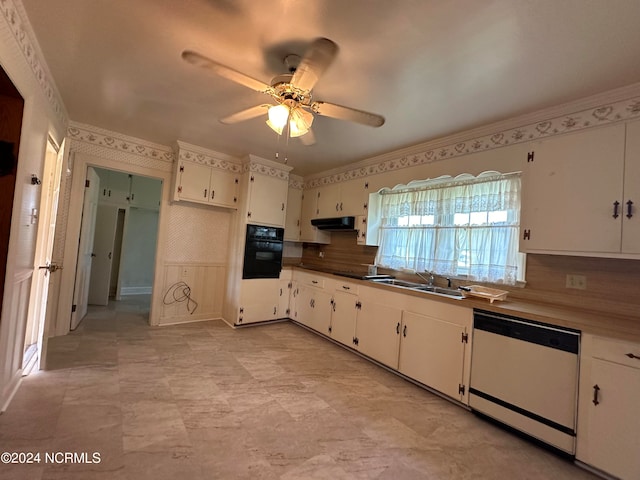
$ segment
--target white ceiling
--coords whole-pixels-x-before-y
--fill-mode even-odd
[[[295,173],[306,175],[450,134],[640,81],[640,1],[634,0],[123,0],[21,0],[72,120],[167,145],[179,140],[236,156],[252,153],[271,160],[279,149],[282,162],[285,146],[260,118],[234,125],[222,125],[217,119],[267,101],[268,97],[184,63],[179,56],[184,49],[191,49],[267,83],[277,74],[287,71],[281,61],[288,52],[302,55],[312,38],[328,37],[340,46],[338,57],[314,88],[314,98],[383,114],[387,123],[378,129],[318,116],[313,126],[317,143],[309,148],[292,138],[286,152]]]

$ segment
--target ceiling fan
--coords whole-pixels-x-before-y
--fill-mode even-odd
[[[257,105],[220,119],[221,123],[232,124],[251,119],[268,112],[267,125],[280,135],[284,133],[291,137],[299,137],[304,145],[314,145],[315,140],[311,127],[315,114],[354,122],[373,127],[378,127],[384,124],[385,119],[380,115],[327,102],[313,100],[312,91],[316,83],[333,61],[338,52],[338,46],[332,41],[326,38],[317,38],[311,44],[301,59],[296,55],[287,55],[283,61],[290,72],[273,77],[270,85],[221,64],[195,51],[187,50],[182,52],[182,59],[191,64],[211,71],[220,76],[256,91],[269,95],[277,103]]]

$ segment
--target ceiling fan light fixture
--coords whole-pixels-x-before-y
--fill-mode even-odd
[[[283,104],[278,104],[280,105],[273,106],[269,108],[268,113],[269,121],[268,119],[267,123],[270,127],[275,130],[281,135],[282,130],[286,125],[289,118],[290,112],[289,108]],[[279,131],[275,129],[275,126]]]
[[[307,134],[314,118],[312,114],[300,108],[297,108],[292,111],[290,119],[290,136],[295,138]]]

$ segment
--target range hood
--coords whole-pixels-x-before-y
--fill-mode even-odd
[[[311,224],[316,227],[320,230],[337,231],[344,231],[355,230],[355,216],[344,216],[346,217],[324,218],[312,219]]]

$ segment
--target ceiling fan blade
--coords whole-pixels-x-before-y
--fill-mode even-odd
[[[224,124],[233,124],[254,118],[267,113],[267,108],[272,105],[266,104],[259,105],[249,108],[228,116],[220,119],[220,122]]]
[[[256,91],[265,93],[271,86],[259,80],[255,79],[233,69],[220,64],[209,58],[191,50],[184,50],[181,55],[182,59],[195,66],[210,70],[219,76],[227,79]]]
[[[385,121],[384,117],[377,114],[335,104],[320,101],[316,101],[311,104],[312,111],[320,115],[338,119],[350,121],[373,127],[379,127],[383,125]]]
[[[315,136],[312,129],[310,127],[308,131],[306,134],[305,134],[299,137],[303,145],[308,146],[314,145],[316,142]]]
[[[296,87],[303,90],[311,90],[324,72],[330,65],[336,56],[338,51],[338,46],[332,41],[326,38],[316,38],[312,43],[300,62],[291,80],[291,84]]]

